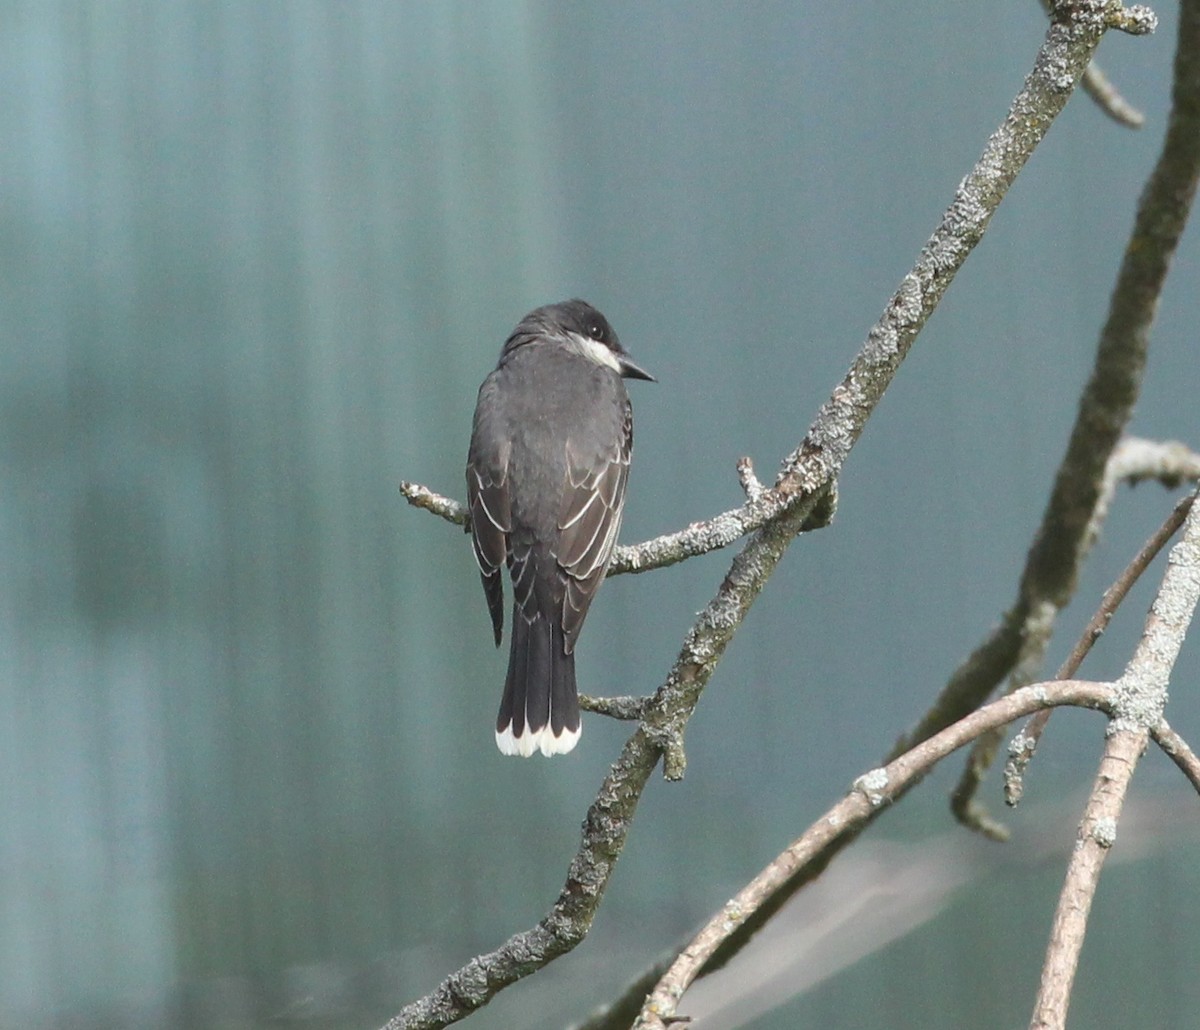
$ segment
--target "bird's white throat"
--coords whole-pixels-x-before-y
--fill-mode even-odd
[[[617,356],[609,347],[595,340],[576,333],[567,333],[568,347],[595,363],[608,368],[620,374],[622,370],[620,361]]]

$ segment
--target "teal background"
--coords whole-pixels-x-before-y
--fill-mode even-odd
[[[474,394],[515,321],[535,305],[580,294],[599,306],[658,384],[633,384],[638,442],[622,539],[633,543],[738,505],[737,457],[752,455],[764,480],[803,435],[1021,85],[1045,29],[1037,4],[566,2],[0,2],[0,1027],[369,1027],[545,912],[561,885],[584,812],[628,728],[591,717],[569,759],[506,761],[490,740],[503,674],[466,537],[401,501],[400,478],[459,496]],[[797,541],[730,648],[688,730],[689,774],[680,786],[653,780],[589,941],[473,1018],[479,1027],[561,1027],[586,1014],[709,915],[885,753],[1008,604],[1072,422],[1138,197],[1165,128],[1175,9],[1164,3],[1154,37],[1106,39],[1099,58],[1148,123],[1138,134],[1114,126],[1082,95],[1069,103],[932,320],[845,468],[834,526]],[[1079,802],[1101,750],[1097,716],[1063,712],[1053,723],[1007,849],[984,849],[958,832],[971,889],[937,890],[942,862],[928,861],[929,894],[906,889],[915,928],[895,940],[873,905],[843,931],[861,957],[751,1025],[928,1028],[1025,1026]],[[1072,1013],[1074,1026],[1186,1027],[1200,1006],[1196,802],[1167,761],[1152,753],[1137,776],[1135,801],[1163,805],[1101,885]],[[733,553],[606,584],[580,644],[579,682],[597,695],[652,692]],[[1189,231],[1164,297],[1134,432],[1200,446],[1196,393],[1199,246]],[[1172,503],[1156,485],[1121,493],[1049,660],[1056,665],[1105,588]],[[947,833],[952,762],[869,835],[919,849]],[[1153,569],[1084,668],[1092,679],[1119,675],[1161,570]],[[1195,744],[1200,738],[1196,647],[1178,666],[1169,718]]]

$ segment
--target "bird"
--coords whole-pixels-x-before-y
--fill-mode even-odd
[[[574,749],[581,731],[575,672],[575,648],[585,617],[610,564],[622,519],[633,444],[632,408],[623,379],[656,380],[627,354],[607,319],[587,301],[573,299],[540,307],[525,315],[504,343],[497,366],[480,385],[466,469],[470,532],[498,648],[503,639],[504,597],[501,568],[507,566],[513,593],[509,662],[495,730],[496,745],[504,755],[563,754]]]

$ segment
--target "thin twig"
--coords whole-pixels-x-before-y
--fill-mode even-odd
[[[1073,597],[1079,570],[1105,516],[1104,470],[1132,414],[1140,390],[1151,329],[1169,267],[1188,218],[1200,169],[1200,83],[1197,71],[1199,42],[1187,14],[1188,0],[1182,4],[1175,60],[1172,110],[1161,154],[1141,196],[1131,236],[1111,298],[1108,316],[1100,337],[1092,375],[1082,396],[1076,421],[1039,529],[1024,566],[1017,602],[1004,621],[1016,629],[1007,643],[1022,674],[1009,677],[1009,688],[1023,685],[1025,675],[1039,676],[1049,634],[1030,635],[1025,620],[1038,619],[1042,630]],[[954,795],[954,810],[969,825],[979,826],[983,808],[973,798],[1000,741],[993,741],[972,753]],[[998,679],[951,684],[931,713],[953,715],[981,702],[1000,684],[1008,669]],[[1141,25],[1148,12],[1138,6],[1124,9],[1114,4],[1113,17],[1128,16]],[[939,725],[935,720],[918,729],[921,733]]]
[[[1151,737],[1164,753],[1171,758],[1195,788],[1200,794],[1200,759],[1182,737],[1170,727],[1166,720],[1162,718],[1151,730]]]
[[[1182,482],[1200,480],[1200,455],[1177,441],[1157,442],[1134,437],[1123,437],[1106,463],[1103,483],[1084,536],[1085,540],[1094,541],[1098,536],[1116,491],[1121,484],[1134,485],[1152,478],[1168,488],[1175,488]],[[951,809],[960,822],[992,839],[1003,841],[1008,839],[1007,827],[991,816],[975,795],[1002,741],[1001,733],[997,732],[982,736],[972,748],[962,774],[951,795]],[[1025,620],[1018,657],[1009,676],[1010,690],[1032,681],[1039,672],[1059,608],[1047,599]],[[1006,801],[1011,806],[1019,801],[1019,776],[1013,780],[1009,771],[1020,772],[1028,762],[1049,716],[1049,712],[1036,715],[1010,744],[1006,775]],[[1072,677],[1079,665],[1063,665],[1057,678]],[[1082,563],[1087,549],[1082,547],[1077,558]]]
[[[838,838],[858,831],[875,813],[895,800],[915,781],[927,774],[938,762],[982,733],[1045,707],[1065,704],[1109,711],[1114,698],[1114,685],[1084,681],[1060,681],[1029,686],[979,709],[880,768],[858,777],[849,793],[822,816],[716,914],[679,955],[648,996],[636,1026],[642,1030],[662,1030],[676,1014],[681,996],[722,942],[784,886],[795,872]]]
[[[1080,826],[1053,921],[1039,992],[1030,1026],[1031,1030],[1060,1030],[1064,1027],[1090,908],[1107,853],[1115,841],[1121,810],[1134,771],[1153,729],[1162,722],[1170,676],[1200,596],[1200,505],[1193,506],[1187,520],[1183,538],[1171,549],[1166,571],[1135,652],[1117,685],[1116,702],[1097,777]]]
[[[466,527],[469,519],[468,509],[458,501],[435,492],[423,485],[407,481],[401,481],[399,485],[400,492],[412,506],[424,509],[458,526]]]
[[[1166,175],[1150,182],[1140,208],[1143,213],[1157,207],[1162,219],[1162,233],[1136,232],[1130,247],[1152,251],[1123,268],[1093,370],[1056,484],[1023,576],[1018,600],[992,632],[953,673],[937,701],[913,731],[900,739],[888,756],[889,760],[975,709],[1015,668],[1026,683],[1037,677],[1028,670],[1038,669],[1058,610],[1073,594],[1078,570],[1106,512],[1111,490],[1105,471],[1123,469],[1126,456],[1133,464],[1152,470],[1160,459],[1176,466],[1195,460],[1178,461],[1181,445],[1162,445],[1127,439],[1114,451],[1139,391],[1149,326],[1168,264],[1187,216],[1187,197],[1160,186]],[[795,872],[789,883],[728,939],[708,962],[704,972],[713,971],[736,954],[775,910],[820,873],[854,835],[848,834],[831,843]],[[1189,105],[1196,110],[1195,93],[1177,86],[1176,109]],[[1167,142],[1174,155],[1169,165],[1189,165],[1189,155]],[[1068,562],[1059,561],[1049,540],[1071,557]],[[1186,181],[1187,176],[1177,169],[1176,182]],[[1147,448],[1157,453],[1147,462]],[[1103,5],[1090,8],[1095,15]]]
[[[1118,123],[1130,128],[1137,129],[1144,123],[1144,116],[1123,98],[1108,78],[1093,61],[1086,70],[1080,82],[1081,88],[1092,98],[1106,115]],[[1052,9],[1052,0],[1041,0],[1041,5],[1048,14]]]
[[[755,476],[750,459],[742,457],[737,464],[738,478],[748,499],[743,505],[708,519],[694,522],[680,530],[662,535],[634,545],[618,545],[606,575],[644,572],[665,567],[728,546],[758,529],[776,517],[795,500],[793,493],[763,486]],[[417,483],[401,481],[399,491],[411,505],[427,510],[453,524],[466,527],[470,514],[463,504]],[[808,531],[829,525],[836,503],[836,487],[830,483],[825,501],[816,507],[801,527],[801,531]]]
[[[1184,523],[1195,499],[1194,493],[1179,501],[1165,521],[1144,545],[1105,593],[1097,609],[1074,647],[1057,672],[1056,679],[1065,679],[1073,677],[1094,644],[1105,631],[1115,612],[1139,578]],[[1047,710],[1034,715],[1013,740],[1004,772],[1006,802],[1011,806],[1018,804],[1023,794],[1023,775],[1035,753],[1051,713]]]
[[[649,698],[643,697],[594,697],[582,694],[578,697],[580,709],[620,720],[633,721],[643,719]]]
[[[1143,126],[1145,119],[1143,112],[1128,102],[1103,71],[1093,62],[1082,79],[1081,86],[1106,115],[1119,124],[1132,129],[1139,129]]]
[[[750,501],[756,500],[762,493],[765,488],[756,476],[752,460],[747,456],[739,459],[737,463],[738,476],[744,492]]]
[[[586,935],[630,827],[636,805],[655,765],[666,750],[668,776],[682,776],[684,763],[681,743],[685,726],[732,637],[799,530],[831,504],[831,487],[875,408],[920,331],[984,232],[996,208],[1070,95],[1111,20],[1114,8],[1104,0],[1079,0],[1055,15],[1031,72],[1001,126],[988,141],[981,158],[960,185],[946,213],[855,358],[848,373],[819,412],[803,442],[785,460],[775,483],[755,503],[769,494],[780,508],[744,544],[714,596],[688,633],[674,666],[650,703],[644,723],[627,742],[586,815],[581,843],[558,901],[536,927],[513,936],[495,951],[478,957],[450,976],[431,994],[410,1004],[387,1024],[387,1030],[443,1027],[487,1003],[496,993],[574,947]]]

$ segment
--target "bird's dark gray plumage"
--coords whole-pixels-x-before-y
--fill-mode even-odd
[[[630,360],[606,319],[585,301],[573,300],[536,309],[524,318],[504,344],[498,365],[480,387],[466,473],[472,537],[498,647],[502,639],[504,598],[500,567],[508,565],[514,596],[510,660],[495,734],[501,752],[528,756],[536,750],[548,755],[570,751],[579,738],[580,724],[573,651],[589,607],[606,572],[619,531],[632,452],[632,412],[622,377],[653,379]]]

